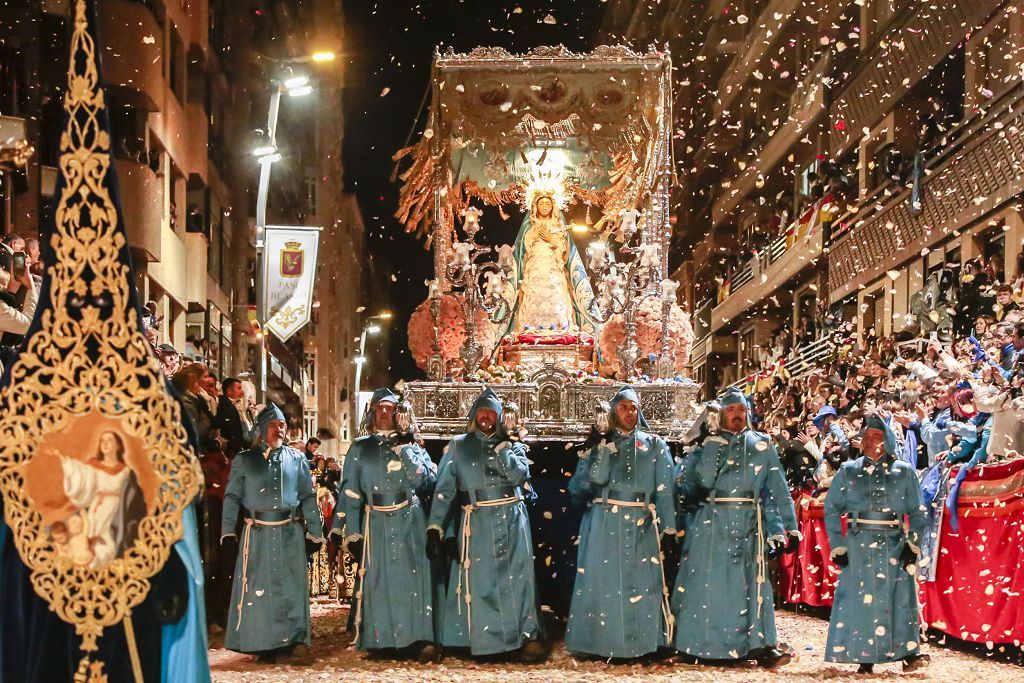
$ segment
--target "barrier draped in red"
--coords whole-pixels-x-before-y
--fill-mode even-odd
[[[940,549],[935,581],[923,583],[920,592],[925,620],[931,627],[963,640],[977,642],[1011,643],[1024,640],[1024,458],[1008,462],[986,466],[969,473],[961,487],[959,498],[959,534],[950,530],[948,515],[943,519]]]
[[[833,593],[837,578],[836,568],[829,558],[830,550],[824,524],[823,494],[816,499],[807,492],[800,492],[794,497],[802,539],[798,552],[792,555],[783,555],[779,562],[780,593],[784,601],[794,604],[804,604],[818,607],[831,606]]]

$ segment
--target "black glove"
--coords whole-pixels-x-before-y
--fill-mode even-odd
[[[782,554],[786,546],[784,543],[773,543],[772,541],[768,541],[765,555],[767,559],[772,560],[779,558]]]
[[[918,553],[911,547],[909,543],[905,543],[901,552],[900,561],[904,569],[908,569],[909,565],[916,565],[918,560]]]
[[[188,604],[189,588],[189,579],[188,574],[183,563],[176,553],[171,553],[161,572],[156,575],[151,583],[150,599],[154,607],[154,616],[157,623],[164,624],[173,624],[179,622],[184,615]]]
[[[409,444],[415,441],[413,433],[410,431],[405,432],[396,432],[391,435],[389,440],[391,447]]]
[[[364,539],[360,539],[349,542],[346,546],[346,551],[349,555],[352,563],[361,563],[363,560]]]
[[[236,536],[230,535],[222,539],[220,544],[221,546],[221,552],[224,557],[237,557],[238,549],[238,540]]]
[[[592,448],[599,444],[604,436],[605,435],[598,431],[596,426],[592,426],[591,430],[587,438],[582,445],[580,449],[584,451]]]
[[[662,535],[661,542],[661,550],[664,560],[664,566],[674,566],[679,563],[680,555],[680,539],[675,533],[667,533]]]
[[[428,558],[432,560],[441,558],[444,549],[440,530],[432,528],[427,530],[426,545],[426,554]]]
[[[444,550],[447,555],[452,561],[456,561],[459,555],[458,546],[458,540],[454,537],[449,537],[444,539]]]
[[[841,553],[833,556],[832,560],[834,564],[841,568],[846,568],[849,564],[849,557],[847,553]]]
[[[790,534],[787,539],[787,543],[783,552],[786,554],[791,554],[796,552],[799,548],[800,541],[799,537],[794,534]]]

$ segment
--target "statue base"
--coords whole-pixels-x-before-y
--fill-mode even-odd
[[[595,348],[592,344],[568,344],[564,345],[550,344],[504,344],[499,347],[498,364],[507,369],[517,371],[526,376],[531,376],[548,367],[554,367],[570,373],[590,373],[594,371]]]
[[[528,432],[527,441],[581,441],[589,434],[594,420],[594,408],[598,401],[609,401],[620,387],[620,383],[598,384],[578,382],[559,369],[549,366],[533,375],[525,382],[487,384],[503,400],[516,402]],[[426,439],[446,439],[465,432],[468,412],[485,385],[477,382],[445,382],[413,381],[404,384],[404,398],[411,402],[420,433]],[[672,441],[680,441],[697,418],[700,385],[690,380],[669,383],[632,383],[641,400],[641,406],[652,432]]]

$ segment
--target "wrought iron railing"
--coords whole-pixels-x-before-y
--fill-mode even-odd
[[[782,366],[792,379],[800,379],[810,374],[823,361],[830,355],[833,345],[829,335],[825,335],[815,340],[799,346],[782,360]],[[747,373],[729,386],[741,389],[750,379],[772,371],[774,367]]]

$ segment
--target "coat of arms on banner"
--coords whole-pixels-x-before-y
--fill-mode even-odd
[[[301,277],[303,273],[304,259],[304,253],[301,243],[296,241],[290,241],[285,243],[284,248],[281,253],[281,273],[282,277],[294,278]]]

